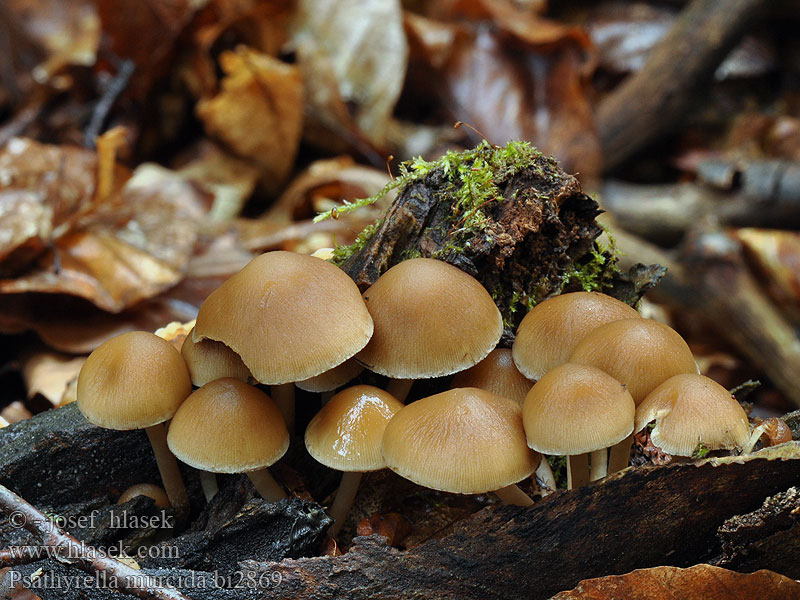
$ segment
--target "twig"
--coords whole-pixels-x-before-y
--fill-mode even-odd
[[[598,130],[603,150],[606,171],[612,169],[653,140],[672,129],[691,104],[700,86],[709,84],[716,68],[734,46],[757,12],[768,3],[764,0],[693,0],[682,13],[670,31],[652,52],[642,70],[628,78],[600,105],[598,113]]]
[[[0,485],[0,509],[31,533],[44,546],[48,547],[52,551],[44,555],[63,563],[72,565],[91,574],[106,574],[106,581],[117,582],[119,590],[147,600],[190,600],[175,589],[159,587],[153,578],[95,550],[87,547],[75,538],[62,531],[41,512],[4,486]],[[0,552],[0,567],[15,564],[4,560],[11,557],[11,553],[7,550]],[[15,560],[27,560],[28,555]],[[24,549],[20,554],[25,555]]]
[[[125,90],[134,71],[136,66],[134,62],[130,60],[124,60],[119,63],[118,72],[109,83],[101,98],[98,101],[94,109],[89,123],[84,133],[84,145],[90,148],[94,147],[96,138],[100,135],[105,121],[118,96]]]

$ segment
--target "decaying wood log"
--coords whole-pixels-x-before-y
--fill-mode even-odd
[[[360,248],[343,262],[342,267],[364,290],[389,268],[405,259],[416,256],[433,257],[449,262],[478,279],[492,295],[503,316],[506,327],[503,341],[508,345],[519,322],[527,311],[527,307],[563,289],[580,269],[598,258],[590,253],[602,230],[594,219],[599,213],[598,203],[583,193],[577,179],[561,170],[553,160],[533,150],[516,164],[494,168],[498,162],[511,160],[497,157],[507,148],[495,148],[485,143],[464,154],[463,162],[456,166],[443,162],[437,163],[423,176],[413,178],[399,189],[398,196],[374,232],[365,240]],[[474,197],[472,206],[465,207],[459,194],[471,195],[475,186],[464,179],[487,169],[487,164],[492,166],[493,192],[485,198]],[[614,272],[610,264],[597,261],[594,278],[600,285],[609,284]]]
[[[529,509],[495,506],[483,510],[458,525],[453,533],[403,552],[389,547],[378,538],[357,538],[355,546],[345,556],[269,561],[252,536],[259,526],[247,516],[265,517],[236,492],[243,479],[225,483],[217,504],[198,517],[190,533],[161,544],[177,546],[189,558],[141,560],[144,574],[184,579],[178,590],[195,600],[252,598],[253,590],[229,585],[232,577],[248,577],[263,584],[258,590],[258,598],[394,598],[404,596],[420,598],[544,598],[587,578],[663,564],[687,566],[722,554],[717,531],[729,518],[757,510],[768,496],[781,493],[800,480],[800,442],[765,449],[751,458],[712,459],[697,466],[688,463],[627,470],[604,481],[571,492],[559,491]],[[63,501],[94,496],[97,491],[122,487],[140,477],[114,465],[123,448],[133,457],[150,457],[146,435],[99,429],[84,423],[74,406],[45,413],[0,431],[0,473],[26,461],[33,465],[29,473],[15,468],[14,475],[35,504],[45,497],[59,514],[58,490],[69,490]],[[280,559],[300,535],[305,545],[326,525],[315,505],[293,500],[263,527],[274,535],[265,545],[277,550]],[[12,569],[20,576],[34,574],[76,576],[75,568],[50,561],[39,561]],[[45,600],[61,598],[113,598],[101,587],[66,595],[63,589],[36,588],[36,593]],[[37,486],[39,464],[53,464],[47,485]],[[14,544],[6,523],[0,531],[0,545]],[[109,478],[98,477],[90,468],[76,468],[82,460]],[[190,478],[189,492],[194,500],[201,493]],[[761,556],[764,562],[778,560],[767,548]],[[188,547],[193,537],[199,540],[194,555]],[[221,588],[214,583],[214,572],[221,576]],[[87,459],[88,444],[94,449]],[[150,472],[158,477],[154,463]],[[189,565],[200,570],[180,568]]]
[[[716,68],[738,41],[745,28],[750,25],[758,12],[768,3],[764,0],[694,0],[683,11],[669,32],[651,52],[643,69],[626,80],[601,103],[598,112],[598,130],[601,141],[606,170],[611,170],[637,151],[673,128],[704,85],[708,85]]]

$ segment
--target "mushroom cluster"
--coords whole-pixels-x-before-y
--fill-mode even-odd
[[[246,473],[265,500],[278,500],[286,494],[267,469],[286,453],[294,427],[294,387],[324,395],[322,408],[305,430],[305,445],[312,458],[344,474],[330,510],[336,533],[341,527],[354,500],[362,473],[387,468],[422,486],[460,494],[494,493],[505,502],[528,506],[533,500],[515,485],[534,474],[545,494],[556,486],[544,454],[567,456],[570,488],[628,466],[632,434],[654,423],[651,440],[672,454],[691,453],[700,443],[711,449],[745,446],[750,428],[742,408],[718,385],[699,375],[688,345],[668,326],[642,318],[633,308],[600,293],[578,292],[554,297],[533,308],[520,323],[513,349],[498,348],[504,321],[487,291],[472,277],[448,263],[424,258],[409,259],[389,268],[363,295],[347,274],[322,258],[279,251],[259,255],[206,299],[180,351],[153,334],[139,332],[122,335],[103,344],[87,359],[78,381],[78,407],[91,422],[108,428],[145,428],[153,443],[165,488],[173,507],[188,505],[175,458],[199,470],[208,498],[216,487],[213,473]],[[451,376],[451,389],[404,405],[414,380]],[[366,369],[389,379],[385,390],[363,384],[341,389]]]

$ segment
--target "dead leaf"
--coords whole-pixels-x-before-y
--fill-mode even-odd
[[[385,537],[389,545],[396,547],[400,545],[410,532],[411,526],[405,517],[398,513],[376,513],[362,520],[357,526],[357,536],[367,536],[375,534]]]
[[[14,401],[0,409],[0,415],[8,424],[16,423],[31,418],[33,415],[21,401]]]
[[[96,0],[97,8],[102,24],[103,34],[110,40],[110,48],[115,56],[132,60],[135,66],[135,70],[128,89],[135,99],[142,100],[147,97],[154,84],[167,74],[180,36],[193,17],[197,3],[189,0]]]
[[[285,180],[292,168],[302,132],[303,112],[303,87],[301,75],[298,68],[250,48],[239,46],[235,52],[227,51],[220,56],[220,64],[226,76],[222,83],[222,90],[214,97],[201,100],[196,107],[196,113],[203,122],[207,133],[222,141],[239,156],[250,158],[266,171],[265,183],[271,191],[276,191]]]
[[[38,351],[22,358],[22,372],[26,385],[29,398],[38,393],[46,398],[54,406],[59,404],[69,381],[76,378],[86,358],[82,356],[77,357],[49,351]]]
[[[265,218],[279,223],[311,218],[345,201],[351,201],[372,196],[380,192],[391,179],[387,172],[356,164],[350,157],[345,156],[316,161],[294,179],[270,209]],[[377,218],[388,206],[396,195],[392,192],[359,214],[359,220],[367,220]]]
[[[90,66],[94,64],[100,40],[100,21],[94,3],[89,0],[73,0],[66,2],[59,0],[8,0],[9,9],[21,16],[21,23],[29,39],[38,45],[43,51],[45,60],[33,69],[32,74],[37,82],[45,83],[65,66],[70,65]]]
[[[772,571],[762,570],[747,575],[703,564],[684,569],[667,566],[636,570],[624,575],[585,580],[572,590],[558,593],[550,600],[611,600],[623,598],[627,600],[673,600],[677,598],[698,598],[736,600],[785,600],[800,598],[800,583]]]
[[[403,28],[402,12],[399,0],[299,0],[295,42],[308,87],[309,110],[324,122],[341,122],[341,108],[345,105],[349,106],[360,131],[375,145],[384,146],[386,138],[386,127],[401,91],[407,67],[408,49]],[[315,76],[327,72],[330,76],[324,79]],[[336,95],[343,103],[337,102]]]
[[[210,141],[204,140],[191,150],[192,158],[184,157],[182,166],[177,170],[178,174],[197,185],[214,197],[213,205],[208,216],[211,221],[222,221],[229,220],[239,215],[247,200],[252,194],[260,175],[260,170],[250,162],[237,158]]]
[[[180,281],[197,237],[197,225],[204,215],[202,196],[193,186],[172,172],[154,165],[142,164],[118,194],[96,207],[84,219],[89,221],[80,229],[65,233],[56,239],[56,251],[42,255],[33,269],[15,279],[0,280],[0,293],[20,293],[29,292],[64,293],[85,298],[108,312],[118,312],[140,301],[154,296]]]
[[[442,36],[434,36],[435,27],[420,17],[407,20],[413,47],[421,49],[425,55],[436,57],[436,63],[443,63],[439,85],[442,94],[449,99],[449,109],[454,119],[469,123],[491,142],[501,144],[509,140],[528,140],[546,153],[555,156],[567,171],[578,171],[586,177],[600,173],[601,158],[591,106],[588,100],[586,76],[589,63],[584,60],[585,36],[573,27],[565,27],[531,16],[523,16],[493,7],[491,23],[505,25],[505,31],[485,26],[489,21],[468,24],[458,23],[447,60],[443,62]],[[436,44],[433,48],[426,47],[432,41]]]

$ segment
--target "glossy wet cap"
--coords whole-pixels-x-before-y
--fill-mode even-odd
[[[344,390],[335,395],[310,422],[305,434],[305,443],[309,454],[319,462],[331,468],[342,471],[370,471],[382,469],[386,466],[381,451],[381,444],[385,429],[389,421],[404,405],[388,392],[371,386],[359,385]]]
[[[613,321],[640,317],[636,310],[624,303],[607,295],[596,292],[573,292],[559,295],[542,301],[527,313],[518,328],[513,346],[513,356],[518,369],[529,379],[538,380],[549,370],[566,362],[581,339],[597,327]]]
[[[503,397],[511,399],[522,405],[528,392],[534,383],[523,376],[513,362],[511,349],[499,348],[494,350],[482,361],[470,368],[455,375],[450,386],[454,388],[472,387],[483,389]]]
[[[531,475],[542,458],[526,446],[519,403],[476,388],[458,388],[419,400],[406,406],[393,417],[386,428],[383,441],[383,454],[388,467],[403,477],[428,488],[454,493],[470,494],[490,492],[514,484]]]
[[[405,260],[386,271],[363,295],[375,325],[375,332],[369,344],[357,355],[357,359],[372,371],[395,378],[427,378],[451,374],[467,368],[482,360],[497,345],[503,330],[502,317],[487,291],[477,280],[459,269],[445,262],[427,258]]]
[[[170,450],[183,462],[198,469],[221,473],[236,473],[256,470],[272,465],[283,456],[289,446],[289,434],[279,408],[268,396],[256,388],[233,378],[224,378],[208,383],[192,393],[181,406],[171,421],[167,439]]]
[[[524,425],[528,446],[544,454],[557,455],[577,455],[613,446],[632,433],[634,424],[635,405],[631,396],[621,383],[609,375],[593,367],[567,363],[549,371],[533,387],[528,394],[522,409]]]
[[[250,376],[250,372],[244,364],[239,356],[224,344],[210,339],[194,342],[190,331],[182,346],[181,353],[189,370],[193,385],[199,387],[217,379],[231,377],[246,382]]]
[[[597,327],[579,342],[570,358],[570,362],[596,367],[625,384],[637,405],[656,387],[674,375],[681,374],[697,373],[697,366],[689,347],[680,335],[665,324],[649,319],[638,318],[620,320]]]
[[[373,324],[355,283],[339,268],[323,260],[291,252],[275,251],[258,256],[211,294],[200,308],[194,332],[195,342],[207,338],[222,342],[239,355],[257,381],[271,385],[289,383],[310,378],[339,365],[364,347],[372,335]]]
[[[129,332],[110,339],[93,351],[82,366],[77,382],[77,403],[80,410],[91,423],[110,429],[125,430],[144,428],[169,420],[191,392],[191,383],[188,370],[178,350],[169,342],[149,332]]]
[[[635,431],[642,431],[651,421],[656,423],[650,434],[653,444],[670,454],[690,457],[701,443],[710,450],[740,448],[747,444],[749,437],[749,423],[745,412],[741,406],[724,387],[707,377],[696,374],[685,374],[672,377],[652,391],[637,408]]]

